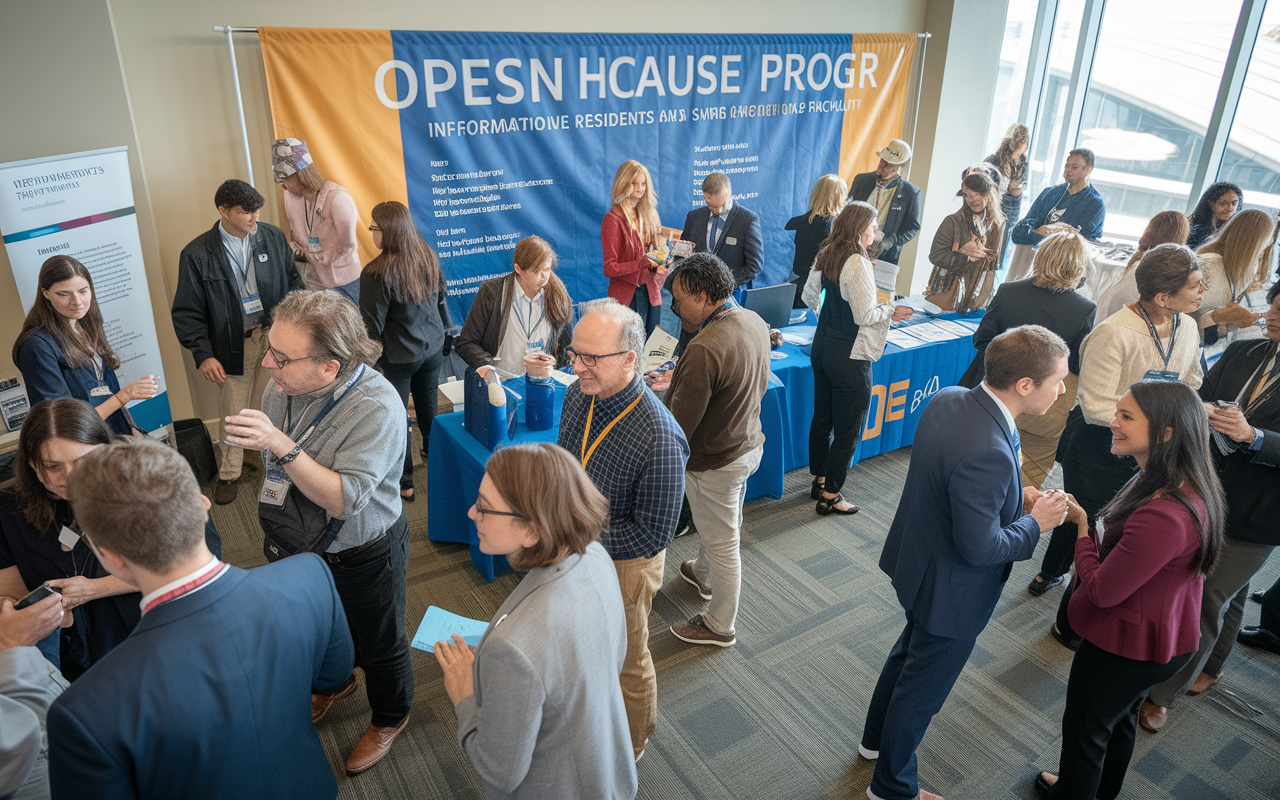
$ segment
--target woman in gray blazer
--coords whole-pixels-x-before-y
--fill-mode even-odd
[[[607,502],[571,455],[551,443],[502,447],[491,456],[470,517],[476,524],[481,552],[507,556],[513,567],[529,572],[498,610],[474,653],[456,633],[452,643],[438,642],[434,649],[443,672],[446,691],[457,712],[457,740],[479,776],[488,798],[631,800],[638,790],[635,764],[619,679],[626,648],[626,627],[621,594],[612,560],[597,539],[608,518]]]

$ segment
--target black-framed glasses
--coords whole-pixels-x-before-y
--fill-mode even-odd
[[[311,355],[294,358],[287,358],[282,356],[273,347],[268,344],[267,350],[276,364],[278,369],[283,369],[293,362],[326,358],[325,356]]]
[[[380,232],[381,230],[379,226],[375,225],[370,225],[367,229],[371,232]]]
[[[595,367],[599,359],[624,355],[632,352],[631,350],[621,351],[605,354],[592,354],[582,353],[576,350],[572,347],[566,347],[565,351],[571,362],[575,360],[581,360],[584,365],[588,367]]]
[[[484,506],[482,497],[478,494],[474,505],[476,510],[477,515],[482,516],[488,515],[495,516],[505,516],[517,519],[526,519],[523,515],[513,512],[507,512],[488,509]]]

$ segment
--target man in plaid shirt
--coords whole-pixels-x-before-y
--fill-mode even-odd
[[[610,502],[609,526],[599,540],[613,558],[624,603],[628,635],[627,651],[620,679],[636,760],[641,757],[647,740],[656,728],[657,700],[656,672],[648,646],[648,620],[654,595],[661,588],[666,549],[673,538],[684,491],[684,474],[689,448],[681,428],[660,400],[647,388],[637,371],[645,342],[644,325],[636,312],[608,298],[583,303],[568,354],[578,381],[567,389],[557,443],[579,458],[592,482]]]

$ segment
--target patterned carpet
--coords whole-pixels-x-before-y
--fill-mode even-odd
[[[659,727],[638,767],[641,798],[815,798],[864,798],[873,767],[855,753],[874,681],[904,621],[888,580],[875,565],[907,471],[909,448],[858,464],[844,490],[864,507],[857,516],[819,518],[808,498],[808,476],[803,470],[788,474],[784,499],[755,501],[746,507],[743,554],[744,583],[736,646],[725,650],[684,645],[666,628],[702,609],[696,594],[675,574],[680,562],[696,553],[696,535],[676,539],[668,553],[665,586],[654,602],[651,645],[659,676]],[[1070,654],[1047,634],[1062,590],[1034,599],[1025,589],[1043,552],[1018,566],[962,677],[918,749],[921,786],[950,799],[1033,798],[1032,777],[1041,769],[1056,770]],[[1239,645],[1228,663],[1224,679],[1203,696],[1185,699],[1158,736],[1141,732],[1122,798],[1199,800],[1280,798],[1280,657]],[[433,656],[414,650],[416,697],[411,721],[384,762],[354,780],[343,773],[344,759],[369,722],[363,691],[335,705],[318,729],[344,798],[483,798],[483,791],[455,740],[455,718]],[[408,582],[408,628],[413,632],[429,604],[487,620],[518,581],[510,575],[486,585],[471,566],[466,546],[430,543],[426,535],[425,466],[418,467],[418,502],[407,505],[412,537]],[[214,509],[230,563],[245,567],[264,563],[251,479],[235,503]],[[1280,573],[1280,556],[1269,561],[1254,586],[1267,587]],[[1245,624],[1256,624],[1259,606],[1250,602]]]

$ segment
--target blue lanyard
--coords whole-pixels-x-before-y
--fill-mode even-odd
[[[532,318],[532,312],[533,300],[529,300],[522,290],[518,290],[518,294],[513,301],[517,323],[520,327],[525,337],[526,342],[530,341],[545,318],[545,302],[540,306],[538,319],[531,326],[527,324],[527,320]],[[529,307],[529,312],[526,316],[521,314],[521,303],[527,303]]]
[[[1161,344],[1156,328],[1140,302],[1136,304],[1139,312],[1146,323],[1156,348],[1163,361],[1164,369],[1167,370],[1174,348],[1178,328],[1181,316],[1176,313],[1172,319],[1171,337],[1167,353]]]
[[[361,377],[366,366],[362,363],[342,387],[336,390],[326,404],[311,422],[301,438],[295,439],[295,443],[300,446],[308,439],[318,425],[337,404],[345,394]],[[293,438],[289,420],[291,413],[292,397],[288,397],[284,425],[287,435]]]

